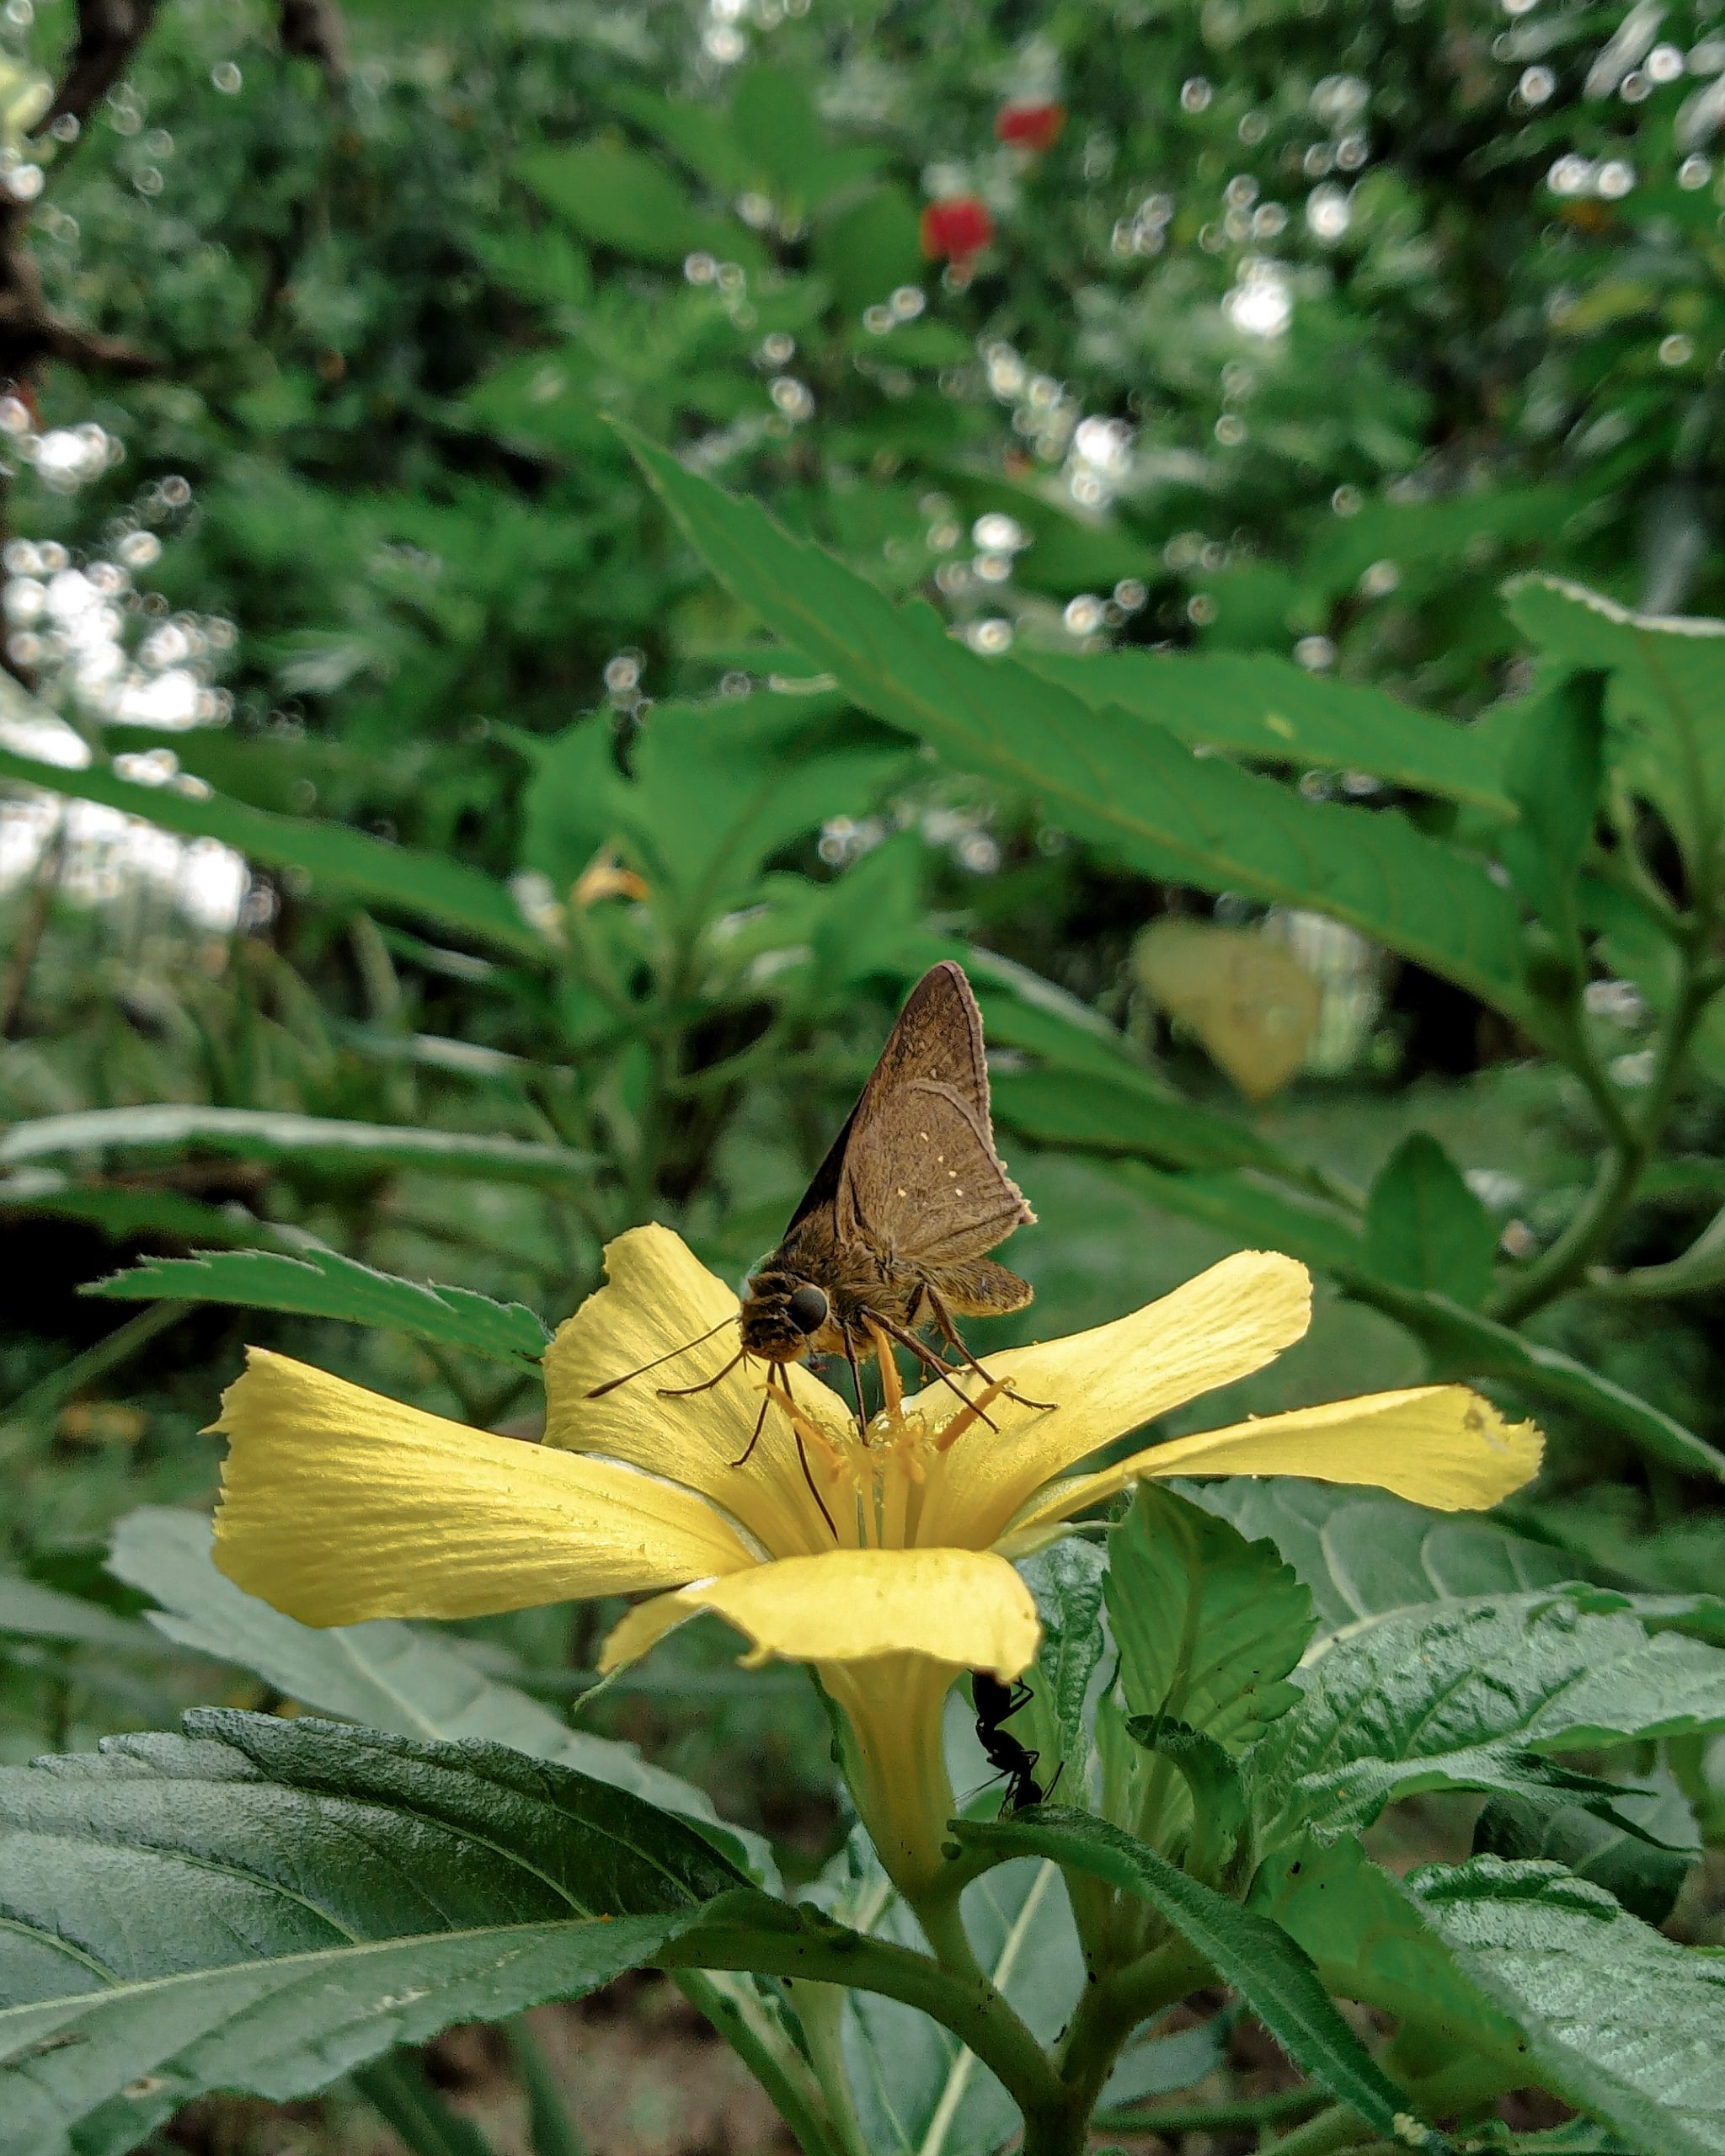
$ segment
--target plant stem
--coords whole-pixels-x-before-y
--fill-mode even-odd
[[[832,2126],[818,2077],[782,2029],[772,2020],[752,1991],[749,1977],[690,1969],[669,1972],[679,1989],[732,2048],[766,2094],[806,2156],[852,2156]]]
[[[1374,2129],[1364,2122],[1348,2105],[1334,2103],[1269,2144],[1263,2156],[1330,2156],[1330,2152],[1359,2147],[1374,2138]]]
[[[1245,2098],[1156,2108],[1151,2105],[1125,2107],[1103,2114],[1097,2122],[1114,2131],[1152,2132],[1164,2137],[1185,2132],[1221,2132],[1272,2124],[1311,2113],[1323,2106],[1327,2100],[1322,2089],[1308,2086],[1279,2091],[1258,2098]]]
[[[536,2156],[586,2156],[585,2147],[569,2111],[567,2093],[526,2016],[519,2015],[501,2025],[501,2032],[510,2050],[528,2104],[530,2140]]]
[[[1067,2108],[1067,2093],[1039,2044],[1004,1996],[980,1972],[974,1978],[948,1972],[926,1955],[881,1940],[864,1940],[846,1932],[828,1938],[810,1922],[778,1934],[750,1922],[734,1932],[716,1918],[667,1950],[660,1966],[674,1970],[681,1953],[702,1970],[736,1969],[867,1989],[918,2009],[959,2037],[995,2075],[1026,2117]]]
[[[1645,1101],[1639,1114],[1615,1134],[1588,1196],[1557,1241],[1506,1286],[1489,1312],[1499,1322],[1514,1326],[1581,1281],[1620,1222],[1664,1129],[1690,1041],[1716,987],[1705,971],[1702,937],[1692,928],[1685,942],[1677,995],[1666,1020]]]
[[[40,1380],[0,1412],[0,1423],[21,1424],[50,1414],[87,1385],[124,1363],[153,1338],[184,1317],[191,1305],[163,1301],[147,1307],[57,1370]]]
[[[430,2084],[417,2052],[397,2050],[352,2071],[350,2078],[355,2087],[414,2156],[493,2156],[489,2145],[473,2125],[451,2111]]]

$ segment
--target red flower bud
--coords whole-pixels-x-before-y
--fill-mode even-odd
[[[1066,115],[1065,106],[1056,102],[1034,103],[1013,102],[1002,106],[995,115],[995,132],[997,141],[1039,155],[1054,147],[1062,132]]]
[[[990,243],[994,235],[993,219],[985,204],[974,195],[961,195],[929,203],[922,212],[920,232],[922,252],[929,260],[946,259],[957,264],[964,264]]]

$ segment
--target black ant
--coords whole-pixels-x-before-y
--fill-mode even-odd
[[[1008,1686],[988,1672],[971,1673],[972,1700],[976,1710],[976,1736],[988,1761],[1007,1782],[1001,1808],[1003,1813],[1043,1802],[1059,1782],[1060,1769],[1045,1792],[1034,1776],[1040,1756],[1001,1726],[1033,1700],[1033,1687],[1020,1679]]]

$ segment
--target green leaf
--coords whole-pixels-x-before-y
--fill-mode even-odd
[[[693,1829],[608,1785],[489,1744],[439,1746],[303,1720],[206,1711],[187,1718],[187,1735],[115,1737],[101,1757],[65,1758],[0,1773],[8,1921],[0,1929],[0,2057],[11,2064],[4,2148],[21,2152],[62,2148],[68,2128],[88,2121],[79,2146],[126,2148],[191,2096],[217,2087],[292,2100],[399,2042],[422,2041],[453,2020],[495,2019],[552,1996],[574,1996],[656,1955],[722,1896],[730,1909],[774,1913]]]
[[[672,99],[639,85],[622,83],[606,86],[601,93],[609,106],[655,137],[680,157],[693,173],[724,194],[734,197],[749,188],[756,173],[754,162],[726,116],[713,108],[684,98]]]
[[[402,847],[339,825],[304,821],[218,797],[199,799],[167,787],[135,784],[99,766],[78,771],[47,764],[0,747],[0,778],[113,808],[184,836],[213,838],[268,867],[303,869],[316,885],[374,904],[414,914],[514,956],[544,964],[550,954],[543,938],[528,925],[508,888],[463,863]]]
[[[1690,1870],[1701,1856],[1694,1814],[1673,1783],[1661,1788],[1626,1790],[1616,1801],[1616,1809],[1637,1829],[1632,1833],[1578,1806],[1539,1806],[1521,1799],[1495,1796],[1485,1805],[1474,1825],[1473,1850],[1512,1860],[1538,1860],[1557,1863],[1573,1876],[1591,1880],[1612,1894],[1631,1913],[1655,1926],[1664,1924]]]
[[[123,1652],[148,1652],[151,1643],[148,1633],[134,1620],[126,1618],[80,1597],[47,1587],[17,1572],[0,1569],[0,1636],[49,1641]]]
[[[1138,1156],[1171,1168],[1258,1166],[1275,1171],[1286,1164],[1280,1150],[1245,1123],[1188,1102],[1148,1077],[1124,1070],[1108,1075],[1063,1069],[1046,1071],[1007,1070],[991,1080],[996,1118],[1034,1142],[1065,1150]]]
[[[878,188],[818,224],[811,243],[814,260],[832,290],[840,309],[858,318],[868,306],[884,302],[897,286],[918,283],[927,270],[921,252],[918,211],[908,192],[897,185]]]
[[[1413,708],[1379,689],[1316,675],[1290,661],[1265,654],[1161,654],[1127,651],[1083,655],[1028,650],[1023,663],[1029,670],[1065,688],[1096,710],[1113,706],[1165,728],[1191,746],[1206,745],[1255,761],[1302,771],[1311,767],[1364,772],[1391,784],[1466,803],[1509,821],[1517,806],[1505,789],[1494,738]]]
[[[867,711],[931,743],[958,766],[995,778],[1033,796],[1058,822],[1142,873],[1214,890],[1231,890],[1327,912],[1536,1027],[1539,1015],[1524,991],[1518,909],[1477,860],[1415,830],[1400,818],[1311,801],[1217,757],[1198,758],[1165,730],[1111,707],[1097,711],[1010,661],[991,662],[969,651],[926,606],[900,610],[837,562],[790,536],[753,502],[734,499],[632,431],[618,429],[709,568],[788,643],[834,675],[842,690]]]
[[[1498,845],[1503,861],[1534,911],[1551,931],[1578,983],[1584,979],[1585,953],[1581,921],[1581,870],[1591,844],[1601,787],[1605,676],[1586,672],[1571,678],[1519,713],[1504,773],[1521,820],[1503,831]]]
[[[1288,2055],[1381,2135],[1405,2143],[1413,2109],[1327,1998],[1310,1958],[1277,1924],[1227,1899],[1182,1872],[1140,1841],[1087,1814],[1044,1806],[995,1825],[955,1822],[953,1832],[961,1844],[998,1853],[1042,1854],[1145,1900],[1191,1945],[1223,1981],[1232,1985]],[[1421,2145],[1435,2153],[1451,2145],[1429,2127]]]
[[[1323,1840],[1365,1830],[1390,1801],[1427,1790],[1461,1787],[1536,1798],[1573,1795],[1598,1811],[1611,1791],[1554,1765],[1551,1754],[1604,1748],[1631,1740],[1725,1728],[1725,1652],[1671,1632],[1653,1637],[1627,1613],[1589,1613],[1561,1593],[1539,1593],[1398,1612],[1339,1637],[1300,1673],[1304,1698],[1266,1734],[1252,1762],[1263,1812],[1265,1846],[1308,1828]]]
[[[114,1532],[108,1569],[158,1604],[149,1620],[165,1636],[205,1656],[249,1670],[289,1698],[327,1713],[412,1738],[492,1742],[579,1772],[694,1822],[696,1829],[769,1881],[775,1876],[765,1843],[720,1821],[703,1791],[643,1759],[634,1746],[572,1730],[537,1700],[485,1673],[457,1644],[457,1635],[388,1620],[322,1629],[306,1627],[233,1585],[211,1563],[210,1521],[201,1514],[167,1508],[143,1507],[126,1514]]]
[[[1509,1862],[1485,1854],[1455,1868],[1429,1866],[1411,1876],[1404,1887],[1411,1903],[1449,1947],[1465,1973],[1519,2026],[1542,2081],[1571,2102],[1610,2123],[1644,2156],[1720,2156],[1725,2147],[1725,1959],[1715,1950],[1684,1950],[1621,1909],[1605,1891],[1542,1862]]]
[[[1290,1478],[1235,1478],[1178,1486],[1193,1502],[1229,1520],[1243,1536],[1271,1540],[1311,1593],[1319,1624],[1326,1632],[1408,1606],[1550,1587],[1573,1577],[1575,1561],[1562,1551],[1514,1533],[1491,1518],[1435,1513],[1384,1493]]]
[[[550,1336],[541,1321],[521,1304],[501,1304],[469,1289],[418,1283],[383,1273],[333,1251],[311,1249],[298,1257],[265,1251],[197,1252],[184,1259],[155,1258],[84,1289],[86,1294],[119,1299],[207,1301],[341,1320],[437,1342],[518,1368],[537,1364]]]
[[[1268,1859],[1254,1880],[1249,1903],[1284,1928],[1311,1958],[1327,1992],[1391,2012],[1404,2029],[1417,2030],[1440,2059],[1493,2052],[1513,2064],[1520,2042],[1516,2027],[1466,1975],[1394,1879],[1368,1860],[1362,1844],[1351,1838],[1325,1844],[1303,1837]]]
[[[691,251],[708,251],[719,259],[758,266],[764,256],[755,234],[733,218],[711,216],[697,209],[663,161],[617,142],[595,141],[583,145],[533,152],[521,160],[516,171],[524,183],[587,241],[639,260],[679,265]]]
[[[1612,678],[1606,703],[1606,755],[1631,791],[1643,795],[1660,811],[1692,867],[1709,860],[1720,843],[1722,814],[1725,814],[1725,621],[1640,615],[1579,585],[1546,575],[1519,579],[1508,586],[1507,609],[1518,628],[1559,665],[1569,670],[1606,670]]]
[[[1136,1716],[1168,1716],[1189,1724],[1233,1752],[1242,1750],[1302,1697],[1298,1685],[1287,1681],[1311,1639],[1311,1596],[1270,1542],[1247,1543],[1230,1524],[1158,1485],[1142,1483],[1125,1520],[1110,1532],[1105,1602],[1120,1659],[1119,1684],[1129,1712]]]
[[[747,146],[755,162],[790,199],[800,200],[808,174],[818,168],[829,148],[826,131],[813,105],[813,84],[807,76],[771,64],[757,63],[738,76],[731,98],[731,125],[738,141]]]
[[[24,1168],[0,1179],[0,1207],[23,1214],[37,1214],[86,1222],[113,1241],[125,1242],[152,1236],[163,1236],[208,1246],[252,1243],[271,1234],[270,1225],[238,1206],[232,1213],[168,1190],[83,1185],[56,1170]]]
[[[1051,1750],[1081,1790],[1087,1786],[1090,1750],[1086,1709],[1092,1681],[1107,1648],[1103,1615],[1106,1561],[1103,1552],[1093,1543],[1073,1536],[1055,1542],[1018,1567],[1037,1604],[1044,1630],[1038,1659],[1037,1703],[1047,1714]]]
[[[0,1135],[0,1167],[67,1153],[117,1149],[131,1151],[179,1150],[190,1146],[243,1158],[364,1173],[401,1170],[558,1187],[590,1174],[596,1165],[594,1156],[547,1144],[427,1127],[379,1125],[278,1112],[168,1102],[70,1113],[17,1123]]]
[[[1183,1859],[1184,1869],[1196,1876],[1215,1881],[1244,1838],[1248,1812],[1247,1790],[1237,1763],[1213,1737],[1168,1714],[1129,1716],[1124,1725],[1129,1737],[1146,1752],[1174,1765],[1188,1794],[1194,1824],[1190,1843]]]
[[[1492,1291],[1497,1235],[1486,1209],[1436,1138],[1418,1130],[1404,1139],[1372,1182],[1365,1209],[1368,1261],[1384,1278],[1418,1290],[1445,1294],[1466,1306],[1478,1308]]]

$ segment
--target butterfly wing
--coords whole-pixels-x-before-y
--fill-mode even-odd
[[[846,1125],[818,1173],[798,1220],[817,1203],[831,1203],[841,1239],[861,1235],[913,1264],[943,1267],[980,1257],[1035,1215],[994,1150],[980,1017],[963,971],[945,961],[927,974],[914,990]]]

